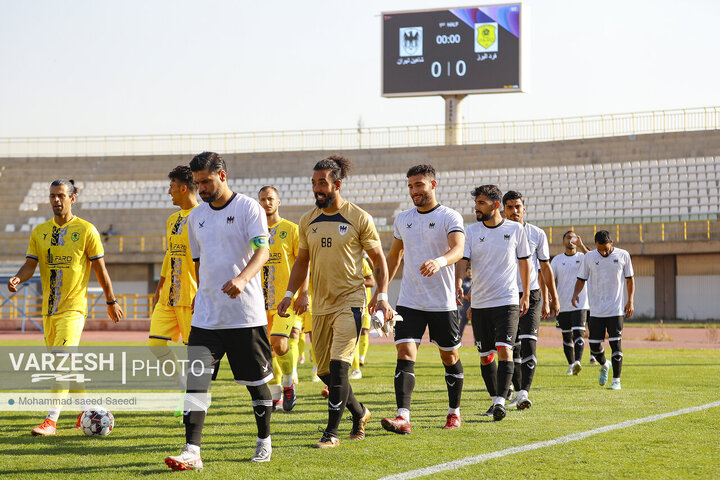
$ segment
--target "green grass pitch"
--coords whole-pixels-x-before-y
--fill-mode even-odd
[[[587,364],[578,377],[564,375],[567,367],[561,350],[539,348],[539,364],[531,394],[534,407],[525,411],[508,410],[507,418],[500,423],[479,415],[490,405],[480,374],[479,359],[473,347],[460,349],[466,375],[461,410],[463,424],[459,430],[443,431],[447,405],[444,372],[435,346],[422,346],[416,367],[416,384],[411,415],[412,435],[400,436],[382,431],[379,420],[384,416],[396,416],[393,382],[395,358],[393,345],[371,346],[361,380],[351,381],[357,396],[373,413],[364,441],[347,440],[351,425],[348,412],[340,427],[341,445],[335,450],[319,451],[309,447],[318,439],[327,417],[326,401],[320,397],[320,384],[310,383],[310,362],[299,367],[298,404],[291,413],[277,412],[272,416],[273,461],[259,466],[248,461],[254,450],[256,432],[248,391],[232,382],[227,364],[222,366],[220,377],[213,387],[213,402],[205,424],[202,453],[205,469],[202,473],[170,471],[163,462],[165,456],[178,454],[184,442],[184,428],[170,412],[115,412],[115,431],[106,438],[88,438],[72,428],[77,412],[65,411],[58,422],[58,436],[46,438],[31,437],[29,431],[42,420],[44,412],[0,413],[0,470],[5,478],[93,477],[98,478],[166,478],[170,475],[203,475],[209,478],[283,479],[288,480],[349,478],[374,479],[463,458],[552,439],[630,420],[720,400],[720,350],[626,350],[621,391],[612,391],[597,384],[598,367]],[[720,478],[720,407],[596,435],[582,440],[506,456],[456,470],[434,474],[431,478],[514,478],[518,479],[583,478]]]

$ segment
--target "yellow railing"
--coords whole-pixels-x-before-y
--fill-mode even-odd
[[[606,230],[610,232],[615,242],[636,243],[681,241],[703,241],[720,239],[720,219],[713,220],[704,220],[669,222],[615,224],[573,225],[569,223],[563,226],[555,226],[543,227],[548,236],[549,244],[561,243],[562,235],[569,230],[573,230],[580,235],[586,245],[591,247],[595,233],[600,230]]]
[[[360,128],[193,134],[130,135],[0,138],[0,157],[35,157],[157,155],[184,155],[206,150],[224,153],[383,148],[400,148],[445,145],[445,126],[441,124],[428,125]],[[697,108],[531,120],[470,123],[461,125],[463,144],[522,143],[688,131],[717,130],[720,123],[720,107]]]
[[[5,304],[0,307],[0,319],[14,319],[22,317],[22,312],[26,307],[26,317],[42,318],[42,297],[38,296],[28,296],[27,299],[22,295],[11,296],[7,302],[4,301],[8,298],[0,295],[0,304]],[[132,319],[150,318],[153,295],[122,294],[117,296],[119,303],[123,310],[125,318]],[[88,298],[88,318],[108,318],[107,309],[104,296],[90,295]]]
[[[127,235],[112,236],[108,241],[103,241],[103,246],[106,253],[156,253],[163,254],[167,247],[165,235],[141,235],[139,236]],[[0,237],[0,254],[24,254],[28,246],[28,236]]]

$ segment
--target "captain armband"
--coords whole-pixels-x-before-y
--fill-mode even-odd
[[[268,237],[266,236],[258,236],[251,239],[250,244],[254,252],[255,251],[256,251],[260,248],[268,248],[269,250],[269,244]]]

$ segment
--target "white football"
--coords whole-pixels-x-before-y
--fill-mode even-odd
[[[114,427],[114,417],[111,412],[104,409],[96,409],[94,410],[88,410],[83,413],[81,419],[81,425],[84,434],[88,436],[105,436],[110,434]]]

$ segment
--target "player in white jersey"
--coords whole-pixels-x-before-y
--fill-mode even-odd
[[[528,312],[520,317],[516,342],[514,350],[514,368],[513,381],[517,396],[514,402],[519,410],[529,408],[533,405],[529,398],[529,394],[537,364],[536,349],[541,318],[547,318],[556,314],[559,310],[559,306],[553,273],[549,263],[550,258],[548,241],[545,232],[538,227],[525,221],[524,216],[526,210],[524,197],[518,192],[512,190],[505,193],[503,197],[504,214],[507,219],[522,224],[525,230],[531,252],[530,265],[530,291]],[[518,274],[517,282],[521,297],[523,294],[521,280]],[[547,295],[541,297],[541,286],[543,291],[547,290]]]
[[[197,272],[198,290],[193,305],[193,314],[188,345],[208,348],[208,356],[201,359],[207,369],[212,369],[214,378],[217,374],[219,364],[226,353],[236,383],[246,386],[250,394],[258,432],[255,453],[251,460],[255,462],[269,461],[271,456],[270,425],[272,398],[267,384],[273,377],[271,350],[266,328],[267,322],[260,272],[269,255],[267,216],[257,201],[246,196],[232,192],[227,185],[227,168],[223,159],[215,153],[203,152],[192,159],[190,166],[200,195],[204,202],[192,211],[187,221],[190,247]],[[166,457],[165,462],[172,470],[203,469],[200,454],[201,436],[208,405],[203,400],[209,385],[193,383],[189,374],[184,416],[186,431],[186,443],[180,455]],[[195,359],[191,350],[191,366]]]
[[[556,320],[556,327],[561,330],[563,341],[563,350],[569,365],[566,375],[578,375],[582,368],[581,362],[584,349],[584,336],[589,306],[587,299],[587,289],[583,288],[580,294],[578,308],[574,307],[571,302],[578,271],[584,255],[588,251],[577,234],[571,230],[563,234],[564,253],[554,257],[550,263],[557,285],[558,297],[560,305]]]
[[[414,367],[418,348],[425,331],[429,330],[430,339],[438,348],[444,366],[449,405],[444,429],[458,428],[461,424],[460,405],[464,374],[457,350],[461,345],[458,315],[453,284],[455,277],[455,264],[463,255],[465,240],[462,216],[457,212],[438,203],[435,196],[436,185],[435,170],[431,165],[416,165],[407,171],[409,193],[416,207],[397,214],[394,224],[394,238],[388,257],[388,269],[392,280],[404,256],[403,275],[396,310],[404,319],[395,326],[395,344],[398,353],[394,384],[398,411],[395,419],[383,418],[381,422],[383,428],[394,433],[407,434],[411,433],[410,414],[411,397],[415,384]]]
[[[610,389],[621,390],[620,380],[623,356],[621,344],[623,323],[623,318],[630,318],[634,312],[634,274],[630,254],[626,251],[615,247],[608,231],[602,230],[596,233],[595,240],[596,249],[589,252],[584,256],[577,278],[571,304],[577,309],[580,305],[580,293],[587,280],[588,283],[588,300],[590,309],[589,330],[589,341],[591,350],[600,365],[599,385],[607,384],[610,363],[606,360],[602,344],[607,330],[612,353],[613,378]],[[623,276],[627,291],[627,302],[624,301]]]
[[[485,415],[492,415],[496,422],[505,418],[505,395],[511,383],[513,371],[513,350],[518,329],[519,317],[525,314],[529,307],[530,251],[525,230],[521,224],[504,219],[500,213],[502,194],[497,185],[483,185],[473,190],[472,195],[475,200],[475,210],[478,222],[467,227],[465,249],[463,258],[456,267],[456,272],[463,272],[470,260],[473,273],[471,293],[471,315],[473,332],[481,360],[481,372],[488,392],[492,398],[492,405]],[[458,299],[462,296],[462,275],[456,273],[456,289]],[[521,298],[516,282],[519,270],[523,293]],[[493,361],[496,353],[498,357],[498,365]]]

